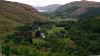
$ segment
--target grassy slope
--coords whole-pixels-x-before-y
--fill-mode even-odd
[[[67,16],[67,17],[76,18],[74,17],[79,18],[90,18],[100,15],[99,11],[100,9],[100,3],[98,2],[88,1],[84,2],[80,1],[75,1],[77,2],[71,2],[64,5],[57,9],[55,12],[56,15]]]
[[[37,10],[28,5],[14,2],[4,1],[0,1],[0,37],[3,33],[11,31],[12,29],[18,26],[23,25],[23,23],[30,22],[32,22],[34,20],[38,20],[43,19],[43,17],[39,15]]]

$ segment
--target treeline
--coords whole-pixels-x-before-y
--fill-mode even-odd
[[[66,21],[60,22],[48,21],[34,21],[33,23],[29,24],[25,24],[24,26],[18,27],[17,27],[13,33],[7,34],[4,38],[2,42],[1,40],[2,46],[2,53],[7,56],[7,55],[10,56],[16,55],[25,56],[53,56],[51,55],[56,56],[84,56],[95,55],[99,55],[100,53],[100,37],[99,39],[100,35],[100,19],[99,19],[93,18],[95,19],[82,19],[77,22],[75,21]],[[37,37],[36,38],[36,34],[35,32],[38,27],[40,27],[42,31],[46,36],[46,38],[41,38],[41,36]],[[54,29],[59,31],[55,31],[51,29],[56,27],[59,28],[62,28],[60,29]],[[49,31],[52,31],[52,33],[49,33]]]
[[[100,53],[100,47],[99,49],[100,45],[100,24],[99,26],[100,22],[100,19],[95,19],[97,18],[91,19],[93,18],[89,19],[83,19],[85,20],[82,19],[79,21],[73,26],[72,26],[70,30],[68,30],[68,34],[71,38],[73,40],[77,43],[78,47],[79,46],[88,52],[89,54],[94,55],[99,55]]]

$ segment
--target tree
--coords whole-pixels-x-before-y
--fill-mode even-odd
[[[33,39],[32,32],[32,28],[31,24],[27,24],[29,23],[25,24],[24,26],[17,27],[17,31],[16,29],[17,32],[15,34],[16,36],[20,36],[24,38],[23,39],[27,42],[31,43],[32,45],[32,37]]]

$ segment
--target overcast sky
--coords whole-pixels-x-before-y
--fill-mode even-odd
[[[44,6],[52,4],[65,4],[72,1],[81,1],[79,0],[7,0],[9,1],[18,2],[28,4],[34,6]],[[92,1],[96,1],[100,2],[100,0],[89,0]]]

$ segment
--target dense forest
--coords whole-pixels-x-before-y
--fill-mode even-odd
[[[13,56],[13,55],[30,56],[53,56],[51,55],[58,56],[68,56],[66,55],[73,56],[84,56],[95,55],[99,55],[100,53],[100,37],[99,39],[100,35],[100,24],[99,26],[100,22],[99,23],[100,19],[96,18],[92,18],[94,19],[81,19],[76,22],[77,21],[61,21],[57,22],[53,21],[35,21],[31,24],[28,24],[28,23],[23,26],[19,27],[17,27],[13,33],[9,33],[4,37],[6,38],[3,38],[2,44],[3,48],[2,50],[3,54]],[[44,39],[41,35],[41,32],[45,34],[46,37]],[[42,30],[37,30],[38,28],[39,26],[41,29]]]

